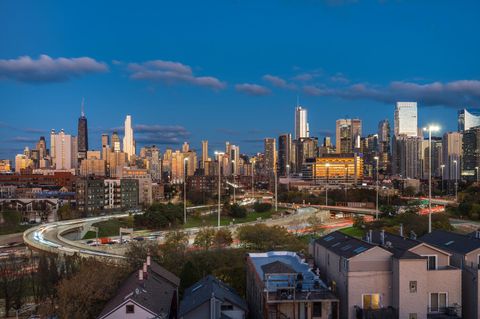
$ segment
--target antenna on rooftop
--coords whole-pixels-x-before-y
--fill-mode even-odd
[[[82,97],[81,110],[81,116],[83,117],[85,116],[84,107],[84,103],[85,99],[86,98]]]

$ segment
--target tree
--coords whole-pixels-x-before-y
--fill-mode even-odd
[[[176,230],[167,233],[164,243],[160,247],[159,260],[162,265],[166,268],[178,274],[180,269],[178,269],[179,261],[184,260],[187,251],[189,240],[188,235],[182,231]]]
[[[5,317],[8,317],[8,314],[11,308],[16,309],[20,309],[23,304],[25,297],[26,279],[27,277],[26,268],[28,264],[22,257],[17,257],[14,253],[10,254],[0,262],[0,293],[3,297],[5,306]]]
[[[237,231],[237,236],[240,242],[244,247],[259,250],[267,250],[282,249],[296,251],[305,249],[305,247],[298,238],[288,232],[285,228],[278,226],[274,226],[270,227],[264,224],[258,224],[254,225],[247,225],[240,227]]]
[[[60,318],[83,319],[96,318],[103,308],[106,302],[113,296],[121,282],[127,275],[126,269],[101,262],[91,258],[83,261],[78,272],[70,278],[62,280],[58,287],[58,314]]]
[[[79,216],[71,207],[69,203],[66,204],[61,206],[60,206],[57,211],[58,218],[61,220],[66,220],[73,219],[79,217]]]
[[[269,203],[267,203],[255,202],[253,206],[253,207],[256,213],[257,212],[261,213],[270,211],[272,209],[272,205]]]
[[[175,205],[171,203],[166,204],[158,203],[154,203],[149,207],[145,213],[134,216],[134,223],[135,227],[147,227],[153,229],[160,229],[173,226],[180,224],[183,220],[183,204],[179,204]]]
[[[199,230],[195,238],[194,245],[202,248],[206,250],[207,250],[213,246],[215,237],[215,230],[210,227],[206,227]]]
[[[220,248],[226,247],[231,245],[233,241],[232,234],[230,230],[226,228],[221,228],[215,233],[214,242],[215,247]]]
[[[230,211],[229,215],[234,218],[245,218],[247,214],[246,208],[235,203],[236,204],[231,205]]]

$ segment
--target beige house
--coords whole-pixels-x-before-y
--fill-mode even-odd
[[[365,241],[338,232],[334,232],[313,242],[311,249],[321,277],[340,299],[340,318],[347,318],[457,318],[461,310],[461,270],[450,265],[450,253],[417,240],[382,232],[370,232]]]
[[[480,318],[480,285],[479,281],[480,269],[480,231],[467,235],[437,230],[420,238],[420,240],[429,244],[435,246],[452,254],[451,259],[452,265],[462,269],[462,317],[476,319]]]

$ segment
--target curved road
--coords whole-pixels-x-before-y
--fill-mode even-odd
[[[129,214],[119,214],[64,221],[60,221],[36,226],[25,231],[23,237],[25,244],[34,249],[55,253],[60,253],[69,255],[78,254],[84,257],[102,257],[115,260],[121,260],[126,258],[120,254],[105,250],[106,246],[102,246],[92,247],[80,241],[69,240],[65,235],[73,231],[84,230],[96,223],[115,218],[121,218],[129,216]],[[287,215],[277,218],[249,222],[248,224],[254,224],[259,222],[271,225],[285,225],[298,224],[301,220],[305,218],[305,214],[300,211],[296,210],[296,213]],[[306,207],[311,206],[319,209],[338,210],[346,212],[354,212],[364,214],[374,214],[376,210],[370,209],[329,206],[315,205],[294,205],[297,207]],[[190,228],[185,230],[191,238],[195,235],[199,228]],[[232,227],[232,229],[244,224],[237,224],[230,226],[221,226],[224,227]],[[153,234],[162,235],[164,231],[151,233]],[[281,204],[283,207],[290,208],[294,206]]]

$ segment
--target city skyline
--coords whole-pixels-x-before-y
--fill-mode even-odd
[[[197,4],[200,15],[179,16],[175,3],[168,7],[158,4],[132,9],[102,5],[93,13],[87,5],[52,8],[47,5],[39,7],[34,3],[12,6],[6,2],[1,4],[1,22],[9,26],[0,38],[4,45],[0,57],[0,94],[6,109],[0,121],[0,157],[12,158],[26,146],[32,147],[41,135],[47,137],[51,128],[75,135],[82,97],[85,96],[85,112],[89,122],[89,143],[91,149],[101,149],[101,134],[121,127],[125,116],[132,115],[138,148],[147,145],[178,148],[186,140],[198,151],[202,140],[209,140],[210,150],[221,149],[225,141],[241,146],[243,152],[251,154],[261,150],[264,138],[295,132],[292,117],[298,95],[301,105],[308,110],[310,136],[335,136],[335,120],[343,118],[360,118],[364,135],[377,132],[378,121],[387,118],[392,124],[395,101],[415,101],[419,105],[419,127],[435,122],[443,129],[438,135],[457,129],[457,109],[479,107],[480,88],[478,63],[479,44],[457,36],[477,27],[478,21],[471,16],[480,6],[475,2],[464,2],[453,10],[447,3],[359,2],[304,2],[296,3],[249,4],[243,7],[233,3],[218,4],[217,8],[224,16],[209,12]],[[30,29],[18,25],[26,16],[40,28]],[[233,10],[237,23],[227,23],[223,30],[219,28]],[[116,14],[106,27],[102,15],[109,10]],[[136,14],[144,17],[143,22],[132,16],[133,22],[124,26],[125,18]],[[298,24],[285,23],[293,11],[297,14]],[[265,24],[263,18],[273,7],[276,13]],[[453,23],[447,27],[443,22],[446,14]],[[58,19],[57,12],[62,12],[63,20]],[[78,19],[90,21],[87,26]],[[198,30],[193,30],[190,25],[198,25]],[[365,17],[373,20],[365,25]],[[188,18],[188,25],[181,24]]]

